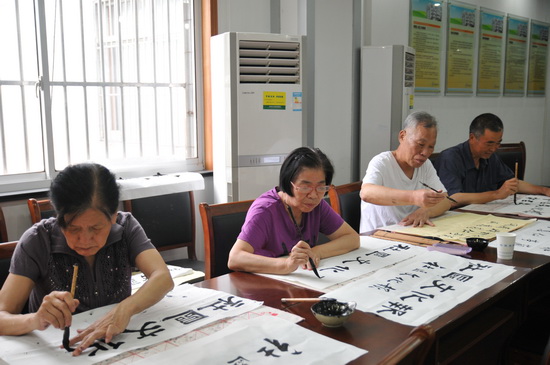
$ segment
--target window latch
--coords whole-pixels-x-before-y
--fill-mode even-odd
[[[35,83],[35,92],[36,98],[39,98],[39,93],[42,88],[42,76],[39,76],[39,80]]]

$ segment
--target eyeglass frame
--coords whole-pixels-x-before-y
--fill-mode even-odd
[[[330,189],[330,185],[319,185],[314,188],[313,186],[298,186],[291,181],[291,185],[293,186],[295,190],[301,193],[310,194],[314,189],[317,193],[322,194],[326,194]]]

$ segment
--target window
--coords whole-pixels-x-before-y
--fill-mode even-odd
[[[141,176],[154,173],[202,169],[200,138],[202,132],[197,124],[195,68],[195,29],[193,0],[34,0],[1,0],[0,5],[0,45],[3,55],[0,59],[0,192],[49,186],[49,178],[69,164],[87,161],[102,163],[117,173],[127,176]]]

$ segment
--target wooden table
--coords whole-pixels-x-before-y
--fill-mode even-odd
[[[484,364],[494,363],[500,355],[500,351],[511,333],[519,325],[523,302],[522,295],[525,291],[524,278],[533,270],[526,268],[519,268],[516,272],[495,285],[480,292],[430,323],[436,332],[436,339],[427,363],[455,363]],[[356,311],[343,327],[335,329],[323,327],[313,316],[310,310],[311,303],[300,303],[284,304],[279,300],[284,297],[317,297],[323,293],[284,282],[248,273],[236,272],[194,284],[201,287],[223,291],[246,298],[263,301],[266,305],[293,313],[304,318],[300,325],[313,331],[370,351],[350,364],[376,364],[394,348],[406,339],[412,327],[396,323],[370,313]]]

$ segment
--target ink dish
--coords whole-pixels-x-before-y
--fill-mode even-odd
[[[487,239],[479,238],[467,238],[466,241],[467,245],[473,249],[475,251],[482,251],[488,246],[489,242]]]
[[[311,310],[315,317],[326,327],[339,327],[343,325],[355,310],[356,306],[356,302],[344,302],[323,300],[311,306]]]

